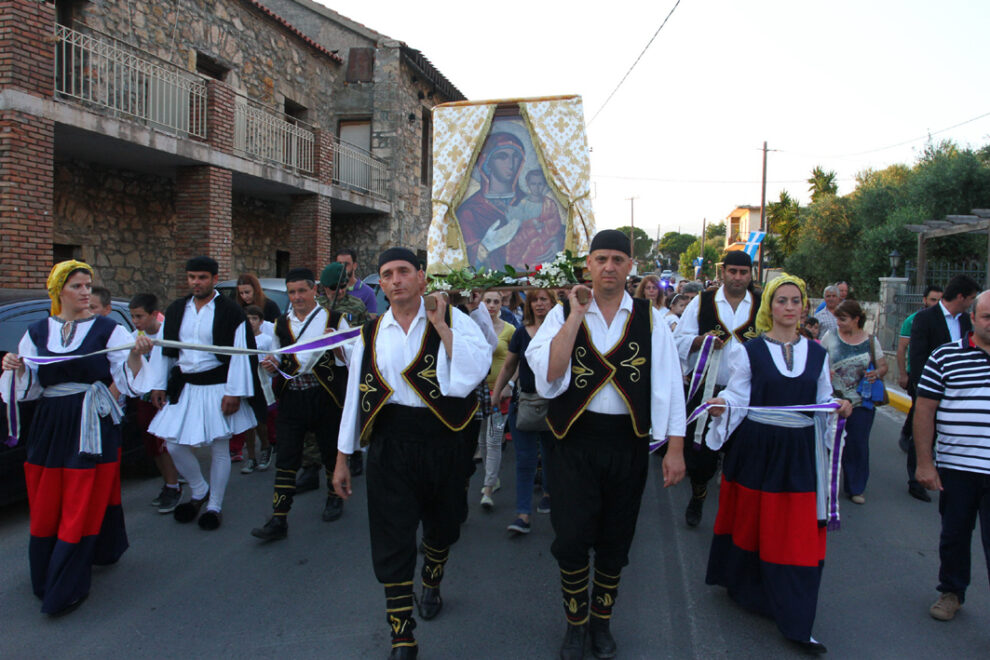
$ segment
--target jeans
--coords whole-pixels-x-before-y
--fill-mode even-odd
[[[869,439],[872,426],[874,420],[875,410],[857,405],[846,422],[846,438],[842,456],[843,486],[846,493],[851,496],[860,495],[865,491],[869,473]]]
[[[553,438],[552,434],[548,431],[541,432],[523,431],[516,427],[516,404],[513,403],[509,415],[508,422],[515,452],[516,460],[516,513],[521,514],[531,515],[534,483],[538,459],[542,453],[543,459],[543,477],[542,486],[544,494],[550,494],[549,472],[546,457],[549,445]]]

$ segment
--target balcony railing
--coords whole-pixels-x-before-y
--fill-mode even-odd
[[[312,173],[314,169],[314,127],[297,120],[285,118],[282,114],[242,95],[236,95],[234,107],[234,149],[258,159],[275,162],[287,168],[295,169],[305,173]]]
[[[333,180],[335,184],[354,189],[383,199],[387,197],[388,175],[388,170],[385,162],[375,157],[368,151],[334,137],[333,142],[334,161]]]
[[[98,33],[84,33],[57,24],[55,59],[57,93],[162,127],[174,133],[206,138],[206,109],[207,91],[205,82],[194,74],[112,38]]]

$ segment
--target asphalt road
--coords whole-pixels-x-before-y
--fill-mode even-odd
[[[42,616],[30,589],[27,558],[28,518],[25,505],[0,509],[0,610],[4,622],[0,651],[2,658],[60,657],[193,658],[384,658],[389,650],[383,593],[371,570],[363,478],[357,477],[355,494],[339,521],[327,524],[319,520],[324,497],[317,493],[301,494],[291,515],[289,540],[264,544],[248,534],[267,519],[274,471],[241,476],[235,466],[225,504],[223,528],[213,533],[177,523],[147,505],[160,487],[156,479],[126,479],[123,497],[131,547],[116,566],[94,569],[91,597],[77,612],[55,620]],[[834,658],[879,658],[986,657],[990,644],[988,576],[976,533],[973,543],[973,583],[964,608],[951,623],[935,622],[926,611],[936,596],[939,522],[936,505],[921,503],[907,496],[902,455],[895,442],[903,415],[885,411],[878,416],[872,436],[872,472],[864,507],[843,501],[841,531],[830,535],[815,632]],[[613,622],[621,658],[799,658],[770,621],[740,610],[720,589],[703,584],[716,500],[710,497],[701,528],[690,530],[683,524],[683,509],[690,492],[686,483],[666,492],[660,485],[659,464],[655,464],[644,499],[630,565],[624,572]],[[439,617],[416,628],[423,658],[554,658],[564,629],[556,567],[548,549],[552,536],[548,515],[537,515],[531,535],[509,540],[504,529],[514,516],[513,456],[510,446],[502,466],[503,490],[496,494],[496,512],[486,515],[478,505],[479,474],[472,485],[472,511],[459,543],[453,548],[443,587],[445,608]]]

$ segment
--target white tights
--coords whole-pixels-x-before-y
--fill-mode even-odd
[[[203,477],[199,462],[191,446],[168,441],[168,451],[179,473],[188,482],[193,499],[200,499],[209,491],[210,495],[206,510],[217,512],[221,511],[225,490],[228,483],[231,470],[231,463],[229,449],[229,437],[215,440],[210,445],[212,458],[209,485]]]

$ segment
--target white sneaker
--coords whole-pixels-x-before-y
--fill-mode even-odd
[[[481,498],[481,505],[484,510],[488,512],[492,511],[494,507],[494,502],[491,496],[484,493]]]
[[[249,474],[254,472],[257,466],[257,461],[254,459],[248,458],[245,463],[241,470],[240,469],[241,474]]]

